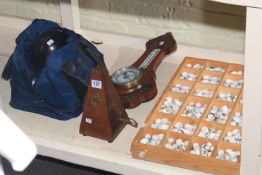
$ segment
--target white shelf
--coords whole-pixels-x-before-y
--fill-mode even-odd
[[[129,126],[126,127],[113,143],[109,143],[101,140],[89,137],[84,137],[78,133],[81,117],[67,121],[59,121],[35,114],[24,112],[11,108],[8,103],[10,98],[10,88],[8,82],[0,80],[0,91],[3,100],[4,110],[16,124],[20,126],[33,140],[37,145],[39,150],[39,154],[63,160],[77,164],[88,166],[117,173],[131,175],[135,174],[144,175],[166,175],[170,174],[183,175],[207,175],[206,173],[198,172],[186,169],[139,160],[133,159],[130,152],[131,143],[139,128],[136,129]],[[166,85],[182,60],[184,56],[191,56],[218,59],[224,61],[238,63],[243,63],[244,55],[239,53],[230,53],[202,48],[178,44],[178,51],[167,58],[164,61],[159,67],[157,71],[157,85],[159,92],[157,97],[152,101],[144,104],[133,110],[128,110],[128,115],[138,121],[140,128],[147,116]],[[124,36],[114,35],[89,31],[85,31],[93,38],[102,37],[105,44],[97,46],[104,53],[106,63],[111,72],[120,67],[129,65],[138,58],[143,51],[144,47],[145,39],[135,38]],[[14,46],[14,41],[8,38],[13,38],[22,30],[4,25],[0,26],[1,31],[13,31],[6,35],[1,35],[2,39],[0,42],[5,41],[6,44],[12,47]],[[7,59],[5,56],[0,59],[0,71],[1,71]]]
[[[123,174],[165,174],[188,175],[203,175],[206,173],[197,172],[180,168],[132,159],[130,153],[130,144],[138,129],[134,129],[130,127],[125,128],[115,142],[111,144],[97,139],[81,136],[78,132],[80,118],[65,122],[57,121],[34,114],[18,111],[9,107],[8,102],[10,98],[10,89],[8,83],[1,80],[0,93],[1,91],[5,111],[10,115],[12,119],[30,135],[36,143],[39,149],[40,154],[87,166]],[[262,29],[262,0],[213,0],[213,1],[235,5],[247,6],[245,55],[236,53],[228,53],[221,51],[199,48],[179,44],[179,48],[177,53],[170,56],[161,64],[157,72],[157,83],[159,91],[158,98],[164,87],[181,61],[183,57],[187,55],[196,57],[213,58],[223,61],[239,63],[245,63],[244,105],[243,132],[243,136],[241,154],[241,175],[257,175],[262,174],[262,161],[261,159],[262,151],[261,147],[262,143],[262,120],[261,116],[262,96],[262,79],[259,77],[262,73],[261,64],[262,66],[262,37],[261,33]],[[79,26],[80,22],[78,4],[78,0],[61,0],[62,18],[64,26],[74,29],[85,36],[90,39],[102,38],[105,44],[98,47],[105,55],[107,65],[111,72],[119,67],[128,65],[137,58],[143,52],[145,39],[135,38],[117,35],[113,35],[89,31],[82,31]],[[14,40],[8,39],[17,35],[24,26],[18,21],[14,21],[4,20],[0,18],[0,21],[9,25],[9,29],[0,27],[0,31],[4,30],[6,33],[0,33],[1,38],[0,45],[4,46],[5,50],[0,52],[8,56],[8,51],[12,50],[14,43],[7,42]],[[128,112],[130,117],[135,118],[141,126],[157,98],[154,100]],[[4,60],[0,58],[0,65],[3,66]],[[16,31],[15,27],[22,27]]]
[[[234,5],[237,5],[249,7],[262,8],[262,1],[260,0],[210,0],[208,1],[213,1],[223,3]]]

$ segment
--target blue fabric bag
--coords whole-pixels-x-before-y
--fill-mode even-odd
[[[16,42],[17,45],[12,55],[9,60],[10,61],[9,66],[11,65],[11,78],[10,82],[11,88],[11,97],[10,104],[13,108],[40,114],[61,120],[67,120],[79,116],[83,110],[83,106],[86,89],[93,68],[95,64],[92,59],[78,48],[84,47],[95,56],[103,60],[103,55],[98,51],[94,45],[79,35],[68,29],[63,29],[68,37],[67,40],[67,44],[61,48],[49,54],[36,82],[32,85],[32,81],[34,74],[34,66],[31,61],[33,44],[37,37],[50,29],[59,27],[59,25],[53,22],[45,20],[37,19],[17,37]],[[80,80],[78,81],[85,85],[84,87],[79,86],[84,92],[81,99],[69,79],[62,70],[64,66],[74,66],[74,70],[73,74],[77,76],[72,76],[71,79]],[[78,41],[81,37],[82,42]]]

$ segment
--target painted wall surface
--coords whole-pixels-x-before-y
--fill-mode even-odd
[[[4,15],[15,16],[23,18],[33,19],[36,18],[43,18],[52,20],[57,22],[61,22],[61,20],[60,5],[59,0],[0,0],[0,15]]]
[[[153,37],[171,31],[178,42],[188,44],[231,51],[244,51],[245,15],[245,8],[217,3],[212,2],[205,0],[79,0],[82,27],[93,30],[99,30],[145,37]],[[0,0],[0,15],[8,15],[31,19],[36,18],[44,18],[53,20],[61,23],[59,0]]]

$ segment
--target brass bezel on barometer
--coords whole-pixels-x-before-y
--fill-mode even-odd
[[[124,67],[119,69],[112,74],[111,78],[115,86],[129,86],[137,82],[143,77],[143,73],[142,69],[135,67],[129,66],[131,67]],[[134,78],[128,82],[122,83],[117,82],[116,79],[118,79],[114,77],[119,76],[120,76],[122,72],[127,72],[132,70],[134,70],[138,72]]]

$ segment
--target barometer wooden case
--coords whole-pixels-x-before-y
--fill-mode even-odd
[[[171,33],[167,33],[163,35],[148,41],[146,44],[146,50],[138,60],[128,67],[121,68],[113,73],[111,77],[112,80],[118,93],[125,108],[134,108],[138,106],[142,103],[149,101],[155,97],[157,93],[157,89],[155,79],[156,81],[156,76],[155,72],[158,66],[161,62],[164,57],[172,52],[174,52],[177,48],[176,42]]]

